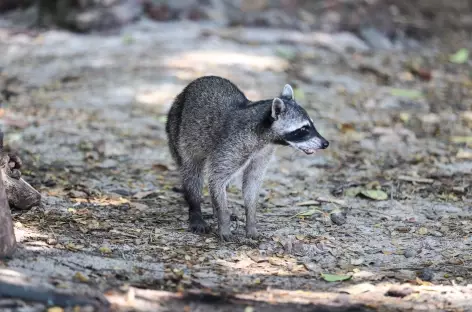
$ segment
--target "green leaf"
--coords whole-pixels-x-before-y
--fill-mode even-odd
[[[362,188],[358,187],[352,187],[344,190],[344,195],[348,197],[356,197],[362,190]]]
[[[455,53],[451,55],[450,54],[449,60],[450,62],[458,64],[462,64],[466,62],[467,62],[469,56],[469,52],[467,49],[463,48],[461,49],[460,49]]]
[[[332,282],[343,281],[351,279],[352,276],[350,275],[341,275],[331,274],[327,274],[321,273],[322,277],[325,281]]]
[[[403,97],[411,99],[418,99],[423,97],[423,93],[422,92],[417,90],[413,90],[397,88],[394,88],[390,89],[390,94],[394,96],[401,97]]]
[[[135,39],[129,34],[125,34],[127,35],[124,35],[122,39],[124,44],[126,45],[130,45],[130,44],[134,43]]]
[[[291,217],[291,218],[303,216],[311,216],[316,213],[322,213],[322,211],[318,209],[313,209],[309,210],[302,212],[296,214]]]
[[[283,48],[281,47],[276,49],[276,55],[277,55],[282,58],[288,60],[292,60],[296,57],[296,53],[293,49]]]
[[[375,200],[384,200],[388,199],[388,194],[381,190],[363,190],[359,193],[366,197]]]

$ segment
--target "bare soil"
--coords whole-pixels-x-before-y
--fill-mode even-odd
[[[0,33],[0,63],[2,88],[8,99],[2,111],[6,146],[18,151],[24,162],[23,178],[43,194],[42,205],[29,211],[13,211],[19,249],[11,260],[3,262],[0,275],[12,270],[31,283],[68,292],[105,293],[116,311],[272,311],[311,311],[316,308],[332,311],[400,311],[404,310],[457,311],[472,310],[472,194],[472,113],[470,63],[454,64],[448,60],[451,48],[427,43],[415,50],[374,51],[352,51],[341,46],[339,34],[330,35],[338,49],[329,44],[282,43],[269,40],[275,30],[254,30],[250,42],[239,32],[224,33],[210,24],[186,22],[155,23],[144,20],[112,35],[80,35],[53,30],[36,33]],[[259,230],[265,236],[259,241],[244,240],[244,221],[233,225],[242,242],[220,243],[215,234],[201,236],[187,232],[187,210],[181,194],[177,192],[179,177],[168,150],[164,128],[166,113],[174,97],[194,78],[210,74],[223,76],[235,82],[251,100],[278,96],[285,83],[293,84],[298,101],[310,112],[320,133],[330,141],[330,148],[311,157],[288,148],[279,148],[265,179],[259,212]],[[6,311],[42,311],[42,304],[1,299]],[[243,210],[238,179],[230,189],[229,201]],[[329,282],[324,274],[349,275],[346,281]],[[207,191],[203,211],[212,214]],[[215,294],[191,296],[189,290]]]

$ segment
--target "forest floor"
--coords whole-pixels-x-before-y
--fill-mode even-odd
[[[0,87],[9,100],[2,108],[5,145],[19,153],[25,163],[23,177],[43,194],[42,205],[26,212],[13,211],[19,248],[13,258],[1,264],[1,274],[21,274],[23,280],[44,288],[76,293],[104,294],[116,311],[274,311],[359,311],[472,311],[472,96],[471,63],[461,55],[451,58],[457,47],[429,43],[412,50],[374,50],[349,35],[335,34],[314,39],[314,44],[293,43],[301,38],[280,30],[239,28],[230,32],[204,23],[182,22],[157,23],[144,20],[124,28],[120,34],[81,35],[55,30],[39,32],[0,32]],[[311,115],[320,133],[330,142],[329,148],[310,157],[287,147],[279,147],[266,176],[258,210],[260,242],[220,243],[215,234],[197,235],[187,232],[187,209],[181,193],[175,192],[180,180],[167,148],[164,119],[173,99],[193,78],[211,74],[226,77],[238,85],[251,100],[276,97],[287,82],[294,86],[297,100]],[[44,304],[0,299],[4,311],[42,311]],[[229,190],[229,202],[243,214],[242,200],[237,181]],[[204,213],[211,215],[210,199],[205,191]],[[244,220],[233,227],[243,239]]]

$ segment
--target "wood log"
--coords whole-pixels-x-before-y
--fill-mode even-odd
[[[22,178],[20,169],[22,165],[22,161],[17,155],[5,153],[3,150],[3,133],[0,131],[0,171],[2,171],[2,176],[1,178],[3,186],[5,190],[9,205],[12,209],[27,210],[40,204],[41,198],[40,193],[36,190]]]
[[[0,170],[0,258],[9,257],[13,254],[16,248],[16,241],[11,213],[6,193],[5,187],[3,181],[3,170]]]

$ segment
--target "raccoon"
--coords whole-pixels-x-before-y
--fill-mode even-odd
[[[201,207],[202,191],[205,172],[208,178],[208,184],[214,213],[217,217],[218,225],[218,233],[221,240],[228,241],[232,240],[230,225],[232,215],[228,209],[226,189],[232,178],[238,173],[243,172],[242,191],[244,199],[246,221],[246,236],[255,240],[258,236],[256,225],[256,206],[264,174],[277,145],[290,146],[307,154],[312,154],[321,149],[326,149],[330,143],[319,134],[307,112],[296,102],[292,87],[287,83],[278,97],[254,102],[247,99],[243,92],[229,80],[215,76],[203,76],[191,82],[175,99],[168,113],[166,128],[170,152],[180,171],[183,193],[189,209],[189,228],[194,233],[208,233],[210,229],[202,216]]]

